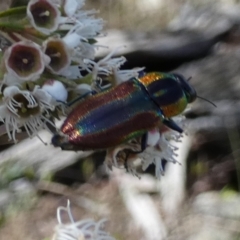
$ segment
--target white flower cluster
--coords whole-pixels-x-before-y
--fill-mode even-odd
[[[112,85],[129,79],[134,76],[138,76],[138,70],[123,71],[118,69],[125,61],[125,57],[112,58],[114,52],[97,62],[94,61],[95,53],[98,47],[96,38],[100,35],[103,28],[104,22],[102,19],[95,18],[96,11],[87,11],[83,10],[84,0],[30,0],[26,6],[14,7],[0,13],[0,34],[9,41],[9,46],[2,47],[0,74],[0,89],[1,93],[0,114],[0,119],[5,125],[6,131],[10,140],[17,142],[16,134],[24,129],[30,137],[38,136],[38,131],[44,128],[48,128],[49,124],[54,124],[54,118],[59,105],[69,102],[83,93],[90,92],[96,89],[96,83],[99,75],[103,76],[114,75],[115,82]]]
[[[54,119],[64,112],[64,105],[74,101],[78,97],[84,96],[89,93],[99,91],[121,83],[139,75],[141,68],[130,70],[120,70],[121,65],[127,60],[123,57],[113,57],[118,49],[116,49],[104,58],[98,61],[94,61],[96,49],[101,47],[97,45],[97,37],[101,36],[104,23],[102,19],[95,18],[96,11],[83,11],[84,0],[30,0],[26,6],[14,7],[0,13],[0,34],[9,41],[9,46],[2,46],[0,71],[0,89],[1,93],[0,112],[0,121],[4,123],[9,139],[17,143],[17,133],[23,130],[27,132],[30,137],[37,136],[40,129],[47,129],[54,124]],[[153,163],[157,166],[156,176],[160,176],[163,172],[161,162],[163,158],[169,161],[175,162],[174,153],[175,149],[169,144],[169,128],[166,132],[163,125],[163,129],[148,133],[148,141],[147,148],[142,154],[130,154],[126,150],[139,150],[139,141],[133,140],[108,151],[106,162],[108,166],[123,166],[134,172],[132,160],[124,164],[124,160],[138,157],[142,158],[143,170]],[[107,80],[109,84],[103,83],[103,79]]]
[[[112,165],[119,168],[125,168],[134,175],[139,177],[139,173],[136,169],[136,159],[140,158],[141,162],[141,167],[144,172],[151,164],[155,164],[155,176],[159,179],[164,174],[163,161],[182,164],[176,160],[177,154],[175,153],[178,149],[170,143],[170,141],[181,142],[182,134],[162,126],[162,128],[153,129],[147,133],[147,139],[146,148],[142,153],[139,141],[134,140],[124,144],[120,145],[113,149],[108,150],[106,157],[105,164],[108,169],[112,169]],[[183,115],[172,118],[179,126],[183,127],[185,118]],[[138,151],[141,153],[133,153]]]
[[[111,237],[108,233],[102,230],[102,228],[106,220],[101,220],[98,222],[96,222],[90,219],[88,220],[84,220],[76,222],[74,221],[70,208],[70,202],[68,201],[67,207],[59,207],[57,210],[57,214],[58,224],[55,229],[55,233],[52,239],[53,240],[113,240],[116,238]],[[62,223],[61,214],[62,211],[64,211],[67,213],[70,220],[70,223],[64,224]]]
[[[64,105],[83,95],[119,84],[139,75],[141,68],[130,70],[120,70],[121,65],[127,60],[123,57],[113,57],[117,49],[99,61],[94,60],[96,51],[99,47],[96,40],[101,34],[104,23],[102,19],[95,18],[96,11],[83,11],[84,0],[30,0],[25,6],[15,7],[13,6],[4,12],[0,12],[0,35],[7,39],[10,44],[2,46],[0,53],[0,120],[3,124],[10,140],[17,142],[17,133],[23,130],[27,132],[30,137],[38,136],[38,132],[42,129],[48,129],[50,125],[54,125],[54,119],[64,112]],[[135,173],[133,162],[139,156],[142,160],[142,168],[146,169],[152,163],[156,165],[156,176],[159,177],[163,173],[162,158],[175,163],[174,154],[175,148],[169,144],[169,140],[180,137],[173,136],[171,131],[162,125],[162,129],[154,130],[148,133],[147,149],[141,154],[132,154],[138,150],[140,145],[137,138],[108,151],[106,161],[108,166],[125,167]],[[68,204],[67,208],[59,207],[58,212],[58,223],[53,240],[115,240],[101,229],[103,221],[96,222],[89,220],[74,222]],[[71,224],[63,224],[61,220],[61,211],[67,211]],[[104,78],[108,80],[109,84],[102,83]],[[133,150],[130,154],[127,150]],[[123,159],[127,160],[126,164]]]

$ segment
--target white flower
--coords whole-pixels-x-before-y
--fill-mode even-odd
[[[69,17],[73,16],[76,12],[78,9],[83,8],[81,7],[85,4],[85,0],[63,0],[63,9],[65,14]]]
[[[84,220],[76,222],[73,219],[73,217],[70,208],[70,202],[68,201],[67,207],[59,207],[57,210],[57,215],[58,223],[59,223],[56,227],[54,236],[53,236],[52,240],[105,240],[114,240],[114,238],[112,237],[106,232],[102,230],[103,225],[106,220],[101,220],[98,222],[96,222],[90,219],[88,220]],[[61,215],[61,211],[66,211],[70,220],[70,223],[66,224],[62,223]]]
[[[175,151],[178,149],[171,145],[170,143],[165,137],[163,133],[161,133],[159,139],[155,146],[148,146],[142,153],[138,155],[142,160],[142,168],[145,172],[149,165],[154,164],[155,166],[155,176],[159,179],[161,175],[164,175],[164,171],[162,165],[162,161],[163,159],[169,162],[176,163],[177,163],[176,159],[175,158],[176,156]]]
[[[82,78],[82,76],[80,72],[79,66],[77,65],[71,65],[65,69],[61,72],[61,75],[67,78],[68,79],[77,79]]]
[[[179,141],[182,136],[181,134],[164,126],[159,129],[154,129],[148,132],[146,149],[141,153],[133,153],[141,151],[141,139],[134,139],[126,143],[120,145],[115,148],[108,150],[105,160],[105,164],[110,170],[114,166],[118,168],[125,167],[130,172],[137,176],[138,175],[136,171],[134,163],[139,157],[142,161],[141,165],[144,172],[151,164],[155,164],[155,175],[158,179],[159,177],[164,174],[162,163],[163,160],[174,163],[178,163],[175,157],[177,156],[175,152],[178,149],[169,142],[172,140]],[[183,117],[173,118],[173,120],[182,127],[183,123],[182,124]]]
[[[43,44],[43,48],[45,53],[51,60],[47,67],[51,72],[56,74],[60,74],[70,66],[71,60],[71,54],[70,50],[63,40],[59,38],[55,37],[51,37],[53,38],[48,38]]]
[[[54,110],[55,106],[55,102],[49,94],[43,90],[36,86],[32,92],[24,90],[20,90],[17,86],[11,86],[5,88],[3,92],[3,101],[0,107],[0,119],[4,122],[7,133],[10,140],[17,142],[16,136],[16,132],[21,132],[20,128],[23,126],[30,137],[38,136],[38,131],[44,128],[47,128],[46,123],[53,124],[48,118],[49,116],[49,111]]]
[[[63,5],[65,10],[65,12],[69,12],[66,17],[62,17],[61,24],[59,29],[61,30],[68,31],[66,35],[62,39],[72,51],[71,60],[76,63],[77,63],[81,70],[87,70],[88,66],[88,62],[84,60],[93,60],[95,56],[95,49],[100,46],[95,46],[92,41],[95,41],[95,38],[99,35],[102,30],[104,23],[102,19],[95,19],[92,15],[96,13],[95,11],[82,11],[81,8],[85,1],[79,1],[77,5],[75,0],[70,0],[68,1],[64,1]],[[63,75],[69,77],[69,71],[66,70]]]
[[[139,72],[143,71],[144,68],[136,68],[132,70],[120,70],[120,66],[124,64],[126,60],[124,56],[112,58],[115,54],[121,47],[115,49],[111,52],[105,57],[97,62],[87,59],[86,58],[84,62],[88,65],[87,71],[91,72],[92,76],[93,84],[97,80],[99,75],[101,75],[100,78],[106,76],[111,76],[107,79],[111,82],[106,86],[102,87],[100,82],[100,86],[103,90],[105,88],[109,88],[109,85],[111,86],[115,86],[132,78],[136,78],[139,76]],[[95,89],[94,85],[92,89]]]
[[[78,34],[74,33],[70,34],[68,34],[64,37],[62,39],[71,51],[71,60],[76,63],[78,64],[78,65],[81,69],[85,69],[87,68],[87,64],[85,63],[85,59],[94,59],[95,55],[95,49],[94,45],[87,43],[89,42],[83,41],[82,40],[82,39]]]
[[[158,142],[160,138],[160,134],[159,129],[155,129],[157,128],[154,129],[150,131],[148,131],[147,140],[147,145],[150,146],[155,146]]]
[[[60,18],[61,14],[57,6],[52,2],[54,1],[46,0],[30,0],[27,6],[27,15],[33,27],[40,32],[47,35],[57,30],[60,22]]]
[[[143,68],[136,68],[129,70],[122,70],[115,68],[113,70],[114,81],[114,85],[118,85],[122,83],[123,82],[130,80],[132,78],[138,78],[139,76],[139,72],[141,72],[145,69]]]
[[[95,54],[95,50],[93,46],[87,43],[81,41],[78,35],[74,33],[72,35],[68,35],[62,39],[57,37],[52,37],[47,39],[43,44],[43,49],[45,53],[51,60],[47,67],[52,73],[64,76],[73,79],[78,77],[81,75],[80,72],[81,69],[87,69],[88,65],[85,62],[86,59],[94,59]],[[75,65],[70,65],[72,61]]]
[[[178,142],[181,141],[182,136],[183,135],[171,129],[163,127],[164,128],[159,130],[161,131],[156,131],[156,129],[148,132],[148,142],[147,147],[144,152],[143,152],[138,155],[142,160],[142,170],[146,170],[150,164],[155,164],[155,176],[159,179],[161,175],[164,175],[164,171],[162,166],[162,162],[163,158],[166,161],[174,163],[178,163],[176,159],[174,158],[177,156],[175,152],[176,152],[177,148],[170,143],[170,141],[174,141]],[[184,127],[184,119],[186,119],[182,116],[171,118],[175,121],[174,122],[182,128]]]
[[[42,87],[42,91],[43,90],[50,94],[56,101],[65,102],[66,102],[68,95],[67,89],[66,88],[60,81],[54,80],[47,80]]]
[[[94,38],[100,34],[102,30],[104,25],[104,21],[101,19],[95,19],[91,17],[88,17],[83,15],[82,19],[80,18],[78,22],[72,30],[71,28],[71,32],[75,32],[80,36],[83,38],[87,39],[91,39]]]
[[[26,81],[30,80],[33,81],[37,79],[44,70],[46,65],[50,63],[50,58],[43,53],[39,45],[31,41],[21,41],[12,45],[5,51],[4,56],[5,65],[8,73],[14,78],[19,80],[20,81]]]
[[[74,33],[68,34],[61,39],[67,44],[67,45],[73,49],[79,46],[81,42],[82,38],[78,34],[73,32]]]
[[[97,63],[91,60],[85,60],[85,64],[86,62],[89,66],[89,68],[92,68],[93,80],[96,80],[99,74],[109,76],[107,75],[113,74],[113,71],[120,68],[120,67],[126,60],[126,58],[122,56],[123,57],[112,58],[112,57],[116,52],[119,48],[115,49],[111,52],[105,57],[97,62]]]
[[[65,12],[68,12],[66,17],[62,16],[61,18],[61,22],[60,29],[63,30],[69,30],[68,34],[77,33],[81,38],[86,40],[94,38],[99,35],[103,28],[104,22],[102,19],[98,18],[94,18],[94,16],[92,16],[98,12],[94,11],[96,10],[86,11],[81,10],[83,3],[82,1],[79,2],[77,7],[74,0],[70,0],[65,3],[68,3],[64,5]],[[72,6],[70,8],[70,6],[72,2]]]

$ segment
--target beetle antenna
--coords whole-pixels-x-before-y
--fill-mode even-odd
[[[208,102],[214,106],[215,107],[217,107],[214,103],[207,99],[199,96],[196,97],[203,100],[206,100],[204,101]]]
[[[188,83],[192,78],[192,76],[190,76],[187,80]]]

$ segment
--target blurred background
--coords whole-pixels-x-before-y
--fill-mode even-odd
[[[24,139],[14,146],[6,141],[6,135],[0,138],[0,239],[46,240],[51,238],[56,221],[56,209],[70,199],[75,220],[90,218],[98,219],[108,218],[107,230],[118,240],[236,240],[240,239],[240,99],[240,1],[232,0],[86,0],[85,9],[99,9],[98,16],[106,21],[104,33],[98,40],[98,45],[106,45],[110,48],[100,48],[96,55],[97,59],[104,56],[113,48],[124,46],[116,55],[124,55],[128,60],[123,68],[146,67],[146,71],[179,72],[187,78],[192,76],[191,83],[199,95],[215,103],[217,108],[198,98],[186,115],[186,124],[187,132],[180,143],[174,143],[179,149],[177,159],[182,165],[167,163],[164,176],[158,181],[154,176],[154,169],[150,168],[139,179],[122,170],[114,169],[111,173],[106,172],[102,164],[106,153],[77,152],[64,152],[51,146],[45,146],[37,139]],[[51,135],[45,132],[39,134],[46,142],[50,143]],[[1,1],[1,8],[7,8],[11,2]]]

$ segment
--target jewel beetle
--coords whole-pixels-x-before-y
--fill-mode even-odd
[[[149,130],[164,125],[181,133],[183,130],[170,118],[182,113],[189,103],[191,103],[196,99],[197,95],[195,90],[182,75],[173,73],[172,74],[156,72],[152,72],[146,74],[139,78],[133,78],[110,89],[99,93],[83,100],[79,102],[77,106],[72,110],[65,120],[58,133],[52,137],[52,144],[56,147],[60,147],[64,150],[101,150],[111,148],[140,136],[146,143],[146,135]],[[142,150],[144,147],[144,143],[142,143]]]

